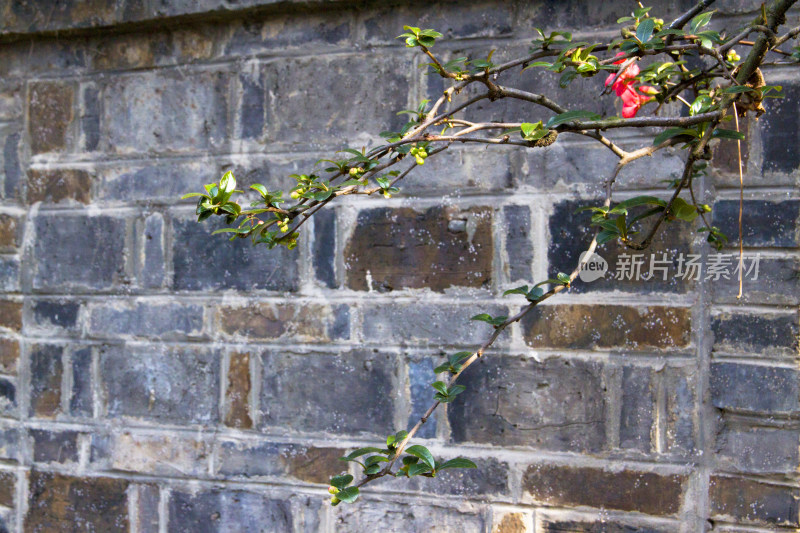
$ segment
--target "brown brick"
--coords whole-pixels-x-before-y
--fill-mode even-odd
[[[290,338],[310,342],[325,342],[338,338],[349,338],[349,311],[347,306],[274,304],[251,304],[247,307],[235,306],[228,306],[217,309],[217,317],[222,331],[231,336],[270,340],[281,338]]]
[[[287,459],[288,465],[288,473],[292,476],[306,482],[313,483],[328,484],[331,477],[340,473],[343,469],[344,462],[338,460],[341,456],[345,455],[341,449],[333,448],[313,448],[302,448],[295,453],[290,453]]]
[[[24,530],[31,533],[62,531],[71,523],[76,530],[87,531],[100,531],[107,533],[117,532],[124,533],[128,531],[128,508],[126,492],[129,482],[121,479],[101,478],[80,478],[47,472],[31,471],[30,476],[30,483],[28,507]]]
[[[654,306],[646,307],[633,307],[617,305],[557,305],[537,307],[521,320],[526,342],[531,346],[546,348],[586,349],[591,348],[619,348],[639,350],[681,348],[689,346],[691,340],[690,309]]]
[[[568,466],[550,465],[531,465],[523,476],[523,489],[537,502],[560,506],[586,506],[627,511],[636,511],[653,515],[673,515],[679,512],[684,492],[685,476],[629,471],[611,472],[596,468],[587,467],[573,468]]]
[[[69,127],[74,117],[73,106],[74,89],[71,84],[56,82],[35,82],[30,85],[29,94],[29,129],[31,148],[34,154],[66,149],[68,143]]]
[[[47,417],[53,417],[61,412],[60,401],[63,369],[62,356],[63,348],[55,345],[36,345],[31,349],[30,372],[31,370],[30,411],[32,416]]]
[[[28,177],[27,200],[30,204],[38,201],[56,203],[69,199],[85,204],[90,202],[91,178],[87,171],[72,169],[58,169],[56,170],[29,170]]]
[[[525,516],[521,513],[506,513],[498,523],[493,528],[493,533],[528,533],[528,529],[525,524]]]
[[[16,476],[14,472],[4,471],[0,471],[0,506],[13,507],[14,503]]]
[[[153,66],[155,62],[155,52],[158,46],[165,46],[160,40],[164,37],[154,31],[140,34],[121,35],[113,39],[105,39],[94,60],[95,68],[102,70],[125,68],[140,68]]]
[[[19,356],[19,341],[13,339],[0,337],[0,373],[15,374],[17,371]]]
[[[9,329],[13,331],[19,331],[22,326],[22,303],[9,300],[0,300],[0,327]]]
[[[742,478],[719,476],[711,476],[709,484],[709,496],[712,516],[746,523],[769,524],[794,527],[800,526],[800,518],[798,514],[798,501],[800,497],[800,489],[795,487],[772,485]]]
[[[249,367],[250,361],[250,355],[246,353],[232,353],[228,373],[228,383],[226,391],[226,399],[228,403],[225,416],[225,425],[232,427],[246,429],[252,428],[253,423],[249,408],[249,397],[251,389],[251,380]]]
[[[8,247],[13,248],[19,246],[19,230],[20,226],[18,218],[7,214],[0,214],[0,247]]]
[[[359,213],[352,236],[347,244],[344,256],[347,267],[347,285],[357,291],[372,288],[383,291],[405,288],[430,288],[435,291],[442,291],[450,286],[487,287],[492,279],[493,244],[491,231],[492,213],[489,208],[477,207],[461,211],[454,208],[434,207],[421,212],[408,208],[389,209],[385,208],[364,210]]]

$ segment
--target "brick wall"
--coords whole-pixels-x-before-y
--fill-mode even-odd
[[[192,203],[175,201],[232,168],[241,182],[287,188],[289,176],[344,145],[360,146],[401,121],[394,113],[441,91],[441,80],[421,75],[420,58],[394,39],[405,23],[436,28],[448,37],[436,48],[449,55],[497,49],[495,58],[524,54],[534,26],[608,36],[632,2],[328,2],[107,0],[44,2],[1,0],[0,5],[0,484],[0,531],[325,531],[669,532],[794,530],[798,524],[800,417],[798,378],[800,80],[797,69],[770,70],[768,80],[784,86],[786,99],[770,102],[768,115],[748,124],[744,254],[761,259],[759,280],[745,282],[745,298],[737,301],[735,280],[594,282],[555,298],[503,335],[488,356],[463,376],[468,391],[426,423],[419,441],[444,458],[462,454],[479,462],[479,470],[370,485],[359,504],[331,508],[326,502],[327,478],[344,468],[336,458],[408,425],[425,411],[441,354],[474,347],[489,335],[490,326],[467,320],[476,312],[505,313],[520,303],[502,291],[572,267],[589,235],[576,229],[575,208],[593,201],[613,163],[603,149],[573,138],[536,151],[455,148],[429,160],[392,200],[345,199],[314,218],[296,251],[268,250],[207,236],[211,226],[194,223]],[[702,184],[703,200],[714,204],[714,223],[735,238],[739,188],[730,145],[718,148],[712,176]],[[679,169],[678,153],[665,153],[627,168],[619,182],[619,199],[656,186]],[[613,98],[598,99],[599,80],[578,81],[563,97],[572,105],[615,114]],[[536,119],[539,112],[515,101],[476,108],[476,118]],[[657,239],[657,252],[710,254],[699,236]],[[747,18],[742,2],[720,1],[718,17],[733,26]],[[528,71],[511,82],[530,88],[552,88],[554,83]],[[691,3],[654,2],[669,17]],[[599,252],[611,262],[624,251],[608,245]]]

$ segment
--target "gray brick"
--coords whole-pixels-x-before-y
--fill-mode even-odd
[[[23,86],[21,80],[11,79],[4,79],[0,84],[0,120],[6,120],[10,121],[19,118],[22,114]]]
[[[0,459],[15,462],[17,462],[21,460],[22,451],[20,447],[21,436],[20,431],[17,427],[7,425],[2,421],[0,421]]]
[[[263,371],[259,404],[261,413],[261,428],[277,428],[290,431],[348,433],[373,433],[386,434],[393,431],[394,419],[393,399],[395,394],[394,377],[397,371],[397,363],[394,356],[363,351],[354,351],[339,355],[330,355],[317,353],[299,354],[284,351],[263,353],[261,357]]]
[[[31,430],[30,435],[33,440],[33,458],[35,462],[56,463],[78,463],[78,439],[79,433],[75,431],[65,431]]]
[[[111,417],[127,416],[148,420],[184,424],[211,424],[218,420],[219,378],[220,371],[218,353],[209,350],[186,347],[165,348],[108,346],[100,352],[100,387],[107,414]]]
[[[257,531],[268,525],[270,531],[281,533],[294,531],[291,510],[288,502],[274,499],[257,493],[229,490],[212,489],[194,493],[176,490],[172,492],[168,507],[169,522],[174,531],[204,533],[231,531]]]
[[[3,171],[3,190],[2,188],[3,197],[7,199],[15,199],[21,196],[19,189],[22,181],[22,173],[19,155],[19,151],[21,139],[19,132],[13,131],[0,127],[0,147],[2,147],[2,151],[0,151],[0,160],[2,164],[0,167]]]
[[[70,414],[73,416],[86,417],[91,417],[93,412],[92,369],[93,352],[91,348],[87,347],[75,351],[71,354],[72,370],[72,387],[70,393]]]
[[[394,482],[398,489],[420,491],[433,494],[444,494],[465,497],[474,497],[481,496],[485,498],[492,495],[497,496],[509,494],[509,469],[508,464],[493,458],[487,458],[476,461],[478,468],[474,469],[447,469],[437,474],[435,478],[416,476],[410,479],[401,479]],[[445,461],[453,457],[452,453],[440,458],[436,457],[437,461]]]
[[[620,448],[627,449],[633,449],[649,453],[651,446],[651,432],[654,415],[654,390],[650,368],[626,366],[621,369],[622,375],[622,381],[621,385],[622,397],[619,443]]]
[[[716,451],[720,459],[720,466],[725,470],[759,474],[783,474],[794,469],[798,463],[798,442],[800,442],[800,431],[796,429],[790,429],[759,427],[748,427],[740,426],[730,422],[727,417],[720,421],[722,425],[716,436]]]
[[[119,200],[127,202],[155,202],[176,203],[183,194],[204,190],[202,185],[213,182],[218,182],[220,175],[212,162],[202,161],[161,162],[146,164],[116,164],[100,167],[99,174],[103,177],[98,187],[98,199],[109,200]]]
[[[665,436],[664,443],[666,451],[672,453],[683,456],[687,456],[695,453],[695,435],[694,422],[696,409],[697,378],[694,370],[690,367],[667,367],[661,371],[664,388],[666,392],[666,403]]]
[[[406,506],[402,513],[398,513],[396,505],[382,502],[371,502],[368,507],[359,508],[351,505],[339,505],[331,511],[335,522],[341,530],[351,533],[372,533],[378,531],[424,531],[434,524],[437,532],[447,533],[484,531],[486,526],[485,520],[480,509],[463,507],[459,509],[434,506],[420,505]]]
[[[98,338],[139,337],[166,339],[198,338],[203,336],[203,307],[199,305],[186,305],[178,303],[158,304],[159,303],[137,302],[110,302],[90,307],[88,332],[90,336]]]
[[[17,408],[17,388],[13,380],[5,377],[0,377],[0,416],[16,416]]]
[[[759,355],[770,358],[787,357],[795,357],[798,352],[798,340],[800,333],[800,320],[796,313],[790,314],[765,313],[754,314],[742,312],[724,312],[713,317],[711,326],[714,336],[714,351],[718,352],[748,355]]]
[[[219,473],[227,477],[233,476],[254,477],[283,477],[288,476],[308,482],[328,484],[331,477],[340,473],[347,468],[338,458],[347,454],[345,450],[334,448],[315,448],[292,444],[280,444],[265,442],[249,442],[223,441],[218,448],[216,463]]]
[[[545,519],[540,522],[540,533],[670,533],[674,531],[674,527],[670,525],[658,526],[636,526],[618,522],[610,522],[604,519],[597,521],[583,521],[560,519],[555,519],[549,520]]]
[[[752,480],[718,475],[712,475],[709,482],[710,513],[712,517],[730,520],[740,523],[780,525],[786,527],[797,527],[800,523],[800,491],[795,486],[773,485]]]
[[[125,431],[109,435],[93,434],[90,451],[91,462],[94,469],[141,473],[153,475],[196,478],[206,475],[209,467],[210,445],[200,438],[184,433],[151,433],[139,434]]]
[[[503,264],[509,281],[520,281],[529,283],[532,278],[533,247],[531,240],[531,232],[535,231],[531,226],[530,210],[528,206],[510,205],[503,208],[505,228],[505,249],[508,260]]]
[[[712,403],[717,409],[775,414],[786,413],[796,413],[800,408],[800,391],[798,387],[798,372],[794,369],[733,363],[714,363],[711,365],[710,386]]]
[[[81,96],[82,100],[82,111],[80,119],[81,135],[81,146],[83,150],[91,152],[97,149],[99,145],[101,132],[100,129],[100,122],[102,114],[102,102],[97,88],[90,85],[82,86]]]
[[[280,339],[307,342],[326,342],[350,338],[349,309],[346,305],[294,304],[280,304],[249,302],[244,305],[228,305],[219,307],[216,312],[216,318],[220,331],[224,336],[240,339],[276,340]]]
[[[61,332],[77,332],[77,321],[81,305],[77,301],[59,300],[38,300],[33,303],[32,310],[33,321],[36,328],[46,328]]]
[[[510,189],[512,182],[512,152],[507,149],[475,153],[468,150],[451,149],[427,158],[423,166],[418,166],[396,185],[405,193],[411,195],[439,195],[446,194],[455,195],[480,192],[495,192]]]
[[[163,217],[159,213],[155,213],[148,216],[144,222],[144,255],[141,274],[140,277],[142,285],[149,288],[159,288],[164,285],[166,278],[165,267],[165,246]]]
[[[435,305],[420,303],[405,304],[401,303],[364,305],[362,313],[364,318],[363,333],[366,340],[382,343],[393,341],[397,343],[408,343],[437,346],[470,345],[483,342],[490,334],[491,326],[469,320],[480,311],[496,316],[509,314],[508,307],[493,305],[484,305],[477,311],[474,304],[466,305],[441,304]],[[502,344],[504,341],[502,337],[498,342]]]
[[[264,75],[263,70],[255,76],[248,76],[244,74],[239,74],[239,82],[241,86],[240,118],[239,131],[240,138],[247,139],[259,139],[265,134],[265,127],[268,122],[268,111],[266,105],[266,95]]]
[[[313,262],[316,279],[322,283],[326,288],[336,288],[335,266],[336,252],[336,231],[337,227],[336,218],[336,211],[332,208],[324,209],[314,215],[313,219],[314,229]]]
[[[109,78],[102,90],[104,100],[103,107],[101,149],[116,153],[170,153],[191,150],[206,150],[223,145],[227,137],[228,122],[227,115],[228,74],[224,72],[182,70],[178,72],[167,70],[127,76],[117,76]],[[126,109],[126,113],[120,113],[119,109]]]
[[[492,356],[481,360],[465,372],[459,381],[468,389],[447,407],[453,441],[528,447],[560,450],[597,452],[605,447],[605,389],[599,364],[582,361],[550,359],[542,363],[520,357]]]
[[[733,275],[733,267],[730,280],[722,279],[710,282],[715,303],[785,304],[792,305],[800,304],[800,259],[789,256],[777,257],[768,257],[746,252],[744,259],[745,264],[743,280],[743,297],[739,300],[737,296],[739,287],[737,275]],[[758,262],[758,276],[755,280],[755,269],[751,272],[750,267]],[[738,257],[734,254],[732,262],[735,268],[738,263]]]
[[[351,21],[354,17],[354,13],[337,7],[335,10],[302,12],[302,14],[290,12],[268,17],[251,17],[236,24],[225,47],[225,54],[230,55],[243,55],[247,56],[267,51],[282,50],[301,47],[316,50],[320,47],[342,46],[349,43],[351,34]]]
[[[419,361],[412,361],[408,362],[409,385],[411,404],[411,411],[408,418],[409,428],[417,423],[425,413],[432,403],[432,389],[430,384],[437,380],[437,376],[433,372],[433,363],[427,359]],[[421,438],[435,438],[437,423],[437,411],[434,412],[416,434]]]
[[[291,251],[282,246],[271,250],[262,245],[254,247],[250,241],[242,239],[231,242],[223,235],[209,236],[212,230],[221,226],[206,223],[200,224],[191,218],[173,221],[173,288],[180,290],[212,290],[219,289],[292,291],[298,288],[297,250]]]
[[[33,288],[38,289],[77,289],[81,288],[104,289],[109,288],[123,280],[125,263],[124,250],[126,224],[124,220],[107,216],[73,216],[43,215],[35,219],[36,240],[34,245],[35,271],[33,277]]]
[[[20,291],[20,259],[16,256],[1,255],[0,258],[0,289],[4,292],[16,292]]]
[[[781,84],[783,88],[782,94],[783,98],[769,101],[767,114],[760,124],[763,147],[763,160],[762,171],[775,171],[785,173],[790,173],[796,170],[800,164],[800,154],[791,147],[800,143],[800,119],[798,119],[798,110],[800,106],[800,85],[795,82]]]
[[[800,200],[788,200],[777,202],[758,200],[745,200],[743,206],[742,224],[744,246],[757,247],[784,247],[795,248],[800,246]],[[732,243],[738,243],[738,231],[739,201],[735,200],[715,201],[712,212],[713,216],[712,223],[728,236]]]

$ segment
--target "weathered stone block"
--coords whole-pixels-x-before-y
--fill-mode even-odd
[[[36,154],[44,152],[65,151],[71,144],[70,126],[74,118],[74,88],[71,83],[42,81],[29,84],[28,109],[28,130],[32,152]]]
[[[78,463],[78,438],[80,433],[76,431],[58,431],[38,430],[32,429],[29,434],[33,440],[33,458],[35,462],[54,463]]]
[[[102,101],[98,89],[93,84],[81,86],[81,101],[80,126],[80,146],[82,150],[90,152],[96,150],[99,145],[101,132],[100,128],[100,124],[102,113]],[[117,43],[115,38],[111,43]]]
[[[258,531],[268,524],[271,531],[293,531],[293,522],[290,504],[285,501],[273,499],[259,493],[229,490],[212,489],[195,493],[185,492],[176,490],[172,492],[168,508],[170,524],[179,524],[184,531]]]
[[[16,374],[18,366],[20,352],[19,341],[15,339],[6,337],[0,337],[0,373],[11,374]]]
[[[161,161],[155,163],[124,164],[119,162],[101,166],[97,169],[98,181],[96,194],[98,200],[119,200],[127,202],[163,202],[174,203],[184,194],[203,190],[203,184],[218,182],[221,175],[213,162],[202,159],[186,161]]]
[[[800,335],[800,320],[797,313],[788,314],[768,313],[753,314],[742,312],[723,312],[713,317],[711,326],[714,337],[714,351],[733,354],[752,355],[759,355],[770,358],[789,357],[795,357],[798,353],[798,339]]]
[[[605,520],[593,521],[563,520],[553,519],[545,519],[540,521],[537,532],[546,533],[674,533],[674,526],[670,525],[658,526],[649,526],[633,525]]]
[[[767,256],[745,252],[744,258],[743,295],[741,299],[737,298],[739,289],[738,276],[733,274],[733,270],[738,264],[738,257],[732,253],[734,267],[731,270],[730,280],[721,279],[716,281],[709,282],[713,292],[714,301],[718,303],[792,305],[800,304],[800,278],[797,274],[800,270],[800,259],[787,255],[779,257]]]
[[[621,369],[621,411],[619,443],[620,448],[638,450],[644,452],[649,452],[651,448],[651,434],[654,416],[654,385],[650,369],[640,367],[626,366]]]
[[[107,78],[102,91],[104,102],[103,108],[101,150],[116,153],[171,153],[192,150],[206,150],[220,146],[227,139],[227,98],[230,75],[226,72],[182,70],[181,71],[161,70]],[[126,113],[119,113],[119,109],[126,109]]]
[[[11,300],[0,299],[0,327],[1,327],[14,332],[19,332],[22,326],[22,302]]]
[[[431,384],[437,380],[437,376],[433,372],[434,365],[430,359],[424,359],[420,361],[409,361],[408,366],[408,373],[411,408],[408,419],[409,428],[420,420],[432,403]],[[438,416],[435,410],[416,434],[420,438],[435,438]]]
[[[21,460],[22,451],[20,447],[21,436],[19,428],[2,424],[0,427],[0,459],[13,462],[17,462]]]
[[[241,139],[261,139],[265,133],[265,128],[269,121],[270,111],[267,107],[267,94],[265,84],[264,72],[260,70],[252,75],[244,72],[239,74],[240,93],[238,134]]]
[[[632,350],[665,350],[686,348],[691,344],[690,309],[684,308],[655,306],[641,307],[632,307],[617,305],[590,305],[571,304],[537,306],[520,321],[526,343],[531,346],[544,348],[601,349],[618,348]]]
[[[101,469],[158,475],[184,477],[188,476],[195,477],[204,476],[208,470],[209,457],[211,453],[210,445],[200,439],[182,434],[132,434],[127,432],[103,436],[94,433],[91,444],[91,460],[95,468]]]
[[[18,256],[0,256],[0,291],[7,292],[18,292],[21,290],[20,283],[20,260]]]
[[[0,506],[10,507],[14,507],[15,496],[17,477],[15,472],[11,471],[0,471]]]
[[[477,469],[447,469],[437,474],[435,478],[416,476],[409,479],[387,480],[387,484],[395,481],[393,485],[402,490],[420,491],[433,494],[445,494],[466,497],[477,497],[500,496],[509,494],[509,467],[507,463],[499,461],[493,458],[476,459]],[[436,457],[437,461],[444,461],[453,457],[449,456],[440,458]]]
[[[338,7],[334,10],[327,10],[323,12],[310,11],[301,14],[292,12],[275,14],[267,17],[254,16],[236,23],[225,46],[225,54],[237,56],[242,55],[247,56],[272,50],[303,47],[316,51],[321,47],[327,49],[348,44],[351,38],[353,13]]]
[[[531,227],[531,215],[529,206],[513,205],[503,207],[505,242],[505,252],[508,260],[503,263],[508,282],[521,281],[528,284],[532,278],[533,247],[530,234],[535,230]]]
[[[772,485],[752,480],[718,475],[710,477],[709,486],[709,497],[712,517],[716,517],[735,521],[740,523],[763,524],[777,525],[787,527],[797,527],[800,523],[798,500],[800,500],[800,492],[797,488],[783,485]]]
[[[725,418],[721,421],[723,425],[717,433],[716,450],[720,458],[720,463],[723,469],[749,473],[768,474],[783,474],[794,469],[800,460],[798,456],[798,442],[800,442],[800,430],[787,428],[745,427],[735,425]]]
[[[2,188],[3,197],[7,199],[16,199],[20,198],[20,188],[22,181],[22,170],[19,153],[21,141],[21,134],[17,131],[8,131],[7,129],[0,127],[0,147],[2,147],[2,151],[0,151],[0,161],[2,162],[3,178],[3,190]]]
[[[347,466],[337,459],[347,454],[345,450],[336,448],[314,447],[306,447],[299,445],[256,442],[223,441],[217,453],[219,473],[225,476],[264,477],[278,477],[289,476],[309,483],[328,484],[331,477],[342,472]]]
[[[71,355],[72,373],[69,408],[71,416],[92,417],[93,411],[92,372],[93,351],[91,347],[87,347],[74,351]]]
[[[35,271],[33,275],[33,288],[38,289],[50,289],[83,288],[102,289],[109,288],[122,280],[125,275],[125,242],[126,224],[124,220],[107,216],[75,216],[43,215],[35,219],[36,240],[34,245]]]
[[[487,525],[481,508],[465,503],[456,508],[416,505],[403,507],[403,512],[399,513],[395,504],[379,502],[370,502],[370,505],[359,508],[352,506],[340,505],[333,509],[331,513],[340,530],[355,533],[372,533],[378,531],[424,531],[435,524],[437,533],[449,533],[483,531]]]
[[[203,336],[203,306],[175,303],[150,303],[142,301],[132,302],[108,302],[90,306],[89,310],[88,335],[97,338],[144,337],[171,340],[169,339],[199,338]]]
[[[0,377],[0,416],[16,416],[17,408],[17,388],[14,380],[4,377]]]
[[[800,119],[798,119],[798,110],[800,106],[800,85],[796,81],[782,84],[783,89],[782,94],[783,98],[770,100],[768,114],[759,122],[763,147],[763,158],[762,171],[775,171],[785,173],[790,173],[796,170],[800,164],[800,154],[791,147],[800,143]]]
[[[38,330],[42,329],[49,332],[53,331],[58,333],[77,332],[77,321],[81,306],[80,302],[65,300],[56,300],[46,299],[44,300],[36,300],[32,305],[32,314],[33,322],[32,326]]]
[[[30,360],[30,373],[31,377],[30,392],[30,415],[40,417],[53,417],[62,412],[61,399],[63,368],[63,346],[39,344],[31,347]]]
[[[245,306],[225,306],[217,308],[216,319],[221,331],[228,337],[267,340],[290,339],[304,342],[326,342],[350,338],[350,318],[349,307],[345,305],[301,304],[271,304],[253,302]]]
[[[292,291],[297,289],[298,283],[297,251],[291,251],[282,246],[271,250],[262,245],[254,247],[249,240],[238,240],[230,243],[223,235],[211,236],[207,233],[222,226],[199,224],[194,220],[183,219],[173,221],[173,287],[178,290],[215,290],[219,289]]]
[[[40,202],[51,203],[57,203],[67,200],[72,200],[84,204],[90,203],[92,178],[87,171],[75,169],[62,169],[46,170],[30,169],[28,173],[27,200],[30,203]]]
[[[29,473],[29,488],[28,509],[23,530],[35,533],[61,530],[65,524],[81,525],[87,531],[95,531],[127,533],[129,524],[128,517],[128,504],[126,492],[128,485],[127,480],[99,477],[79,478],[61,474],[42,472],[34,470]]]
[[[150,288],[161,288],[165,282],[166,278],[165,267],[165,245],[164,224],[162,215],[158,213],[154,213],[146,217],[144,223],[143,242],[144,255],[141,265],[140,281],[143,286]]]
[[[250,353],[231,353],[227,376],[227,389],[226,387],[224,421],[226,425],[230,427],[248,429],[253,427],[252,412],[249,400],[252,388],[252,381],[250,373]]]
[[[19,246],[23,221],[18,217],[3,213],[0,216],[0,250],[6,250],[11,251]]]
[[[313,258],[313,265],[316,278],[325,288],[336,288],[336,275],[335,271],[337,238],[336,233],[337,229],[336,212],[332,207],[316,213],[313,218],[314,229]]]
[[[475,153],[469,150],[456,150],[452,148],[426,159],[424,166],[417,166],[397,185],[402,191],[415,195],[448,195],[457,196],[464,193],[487,192],[496,192],[509,189],[512,185],[514,175],[511,151],[505,149],[498,151],[482,151]]]
[[[530,359],[497,356],[479,361],[475,370],[464,374],[458,381],[468,389],[447,407],[453,441],[470,442],[576,451],[599,451],[605,447],[605,387],[601,375],[602,366],[597,363],[573,360],[550,359],[542,363]]]
[[[665,451],[684,456],[688,456],[695,453],[695,436],[696,432],[694,424],[695,415],[698,389],[696,372],[693,367],[667,367],[660,372],[665,391],[666,409],[664,444]]]
[[[760,366],[750,364],[726,363],[712,363],[710,370],[710,390],[712,402],[715,408],[731,411],[757,412],[774,414],[783,413],[794,413],[800,410],[800,382],[797,369]]]
[[[492,210],[478,207],[463,210],[435,207],[421,212],[408,208],[389,209],[383,208],[364,210],[359,213],[352,235],[345,248],[344,259],[347,270],[347,285],[354,289],[387,291],[404,288],[427,288],[440,292],[451,286],[488,287],[493,279],[492,264],[493,251],[492,230]]]
[[[743,204],[742,220],[743,238],[744,246],[759,247],[795,248],[800,246],[800,200],[788,200],[776,202],[761,200],[745,200]],[[719,227],[722,232],[726,234],[731,242],[738,242],[739,200],[722,200],[714,203],[712,211],[712,224]]]
[[[284,351],[263,353],[261,357],[262,369],[260,404],[260,427],[305,432],[359,433],[364,432],[385,434],[394,430],[394,376],[397,371],[397,362],[392,355],[361,351],[330,355],[317,353],[299,354]]]
[[[113,417],[125,416],[157,421],[167,421],[183,424],[213,424],[218,420],[219,378],[219,358],[215,351],[186,347],[165,348],[108,346],[101,351],[99,364],[101,393],[107,415]]]
[[[650,472],[639,472],[631,470],[612,472],[597,468],[587,467],[574,468],[563,465],[550,465],[541,464],[530,466],[523,475],[523,489],[535,502],[561,506],[585,506],[626,511],[634,511],[657,516],[675,515],[679,512],[686,488],[687,476],[675,474],[667,475]]]
[[[364,317],[363,332],[365,339],[377,342],[388,342],[391,338],[394,342],[433,345],[439,347],[443,345],[450,346],[470,345],[483,342],[492,330],[490,325],[469,320],[477,312],[474,304],[463,305],[420,303],[404,304],[400,303],[365,305],[362,313]],[[493,305],[487,305],[479,309],[493,316],[508,315],[508,307]],[[507,342],[501,337],[497,343]]]

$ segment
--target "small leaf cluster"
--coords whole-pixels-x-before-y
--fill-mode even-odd
[[[447,362],[434,368],[434,373],[438,374],[444,372],[448,372],[452,374],[456,374],[461,371],[462,367],[460,363],[471,356],[473,352],[465,351],[461,351],[449,356]]]
[[[432,47],[435,43],[437,39],[443,37],[442,34],[432,29],[421,29],[417,27],[409,26],[404,26],[403,29],[407,31],[396,38],[401,39],[399,38],[405,39],[406,46],[411,48],[421,46],[428,48]]]
[[[434,399],[442,403],[449,403],[455,400],[456,396],[467,390],[465,386],[457,384],[448,385],[442,381],[436,381],[430,385],[437,391],[434,395]]]

